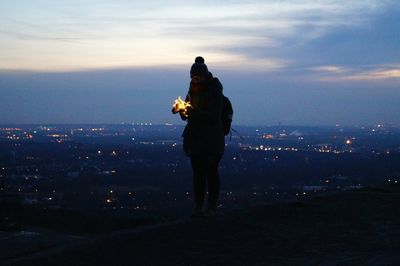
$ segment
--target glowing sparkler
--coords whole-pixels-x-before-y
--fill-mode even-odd
[[[178,99],[176,99],[173,105],[173,111],[176,113],[180,112],[181,113],[186,117],[188,116],[187,111],[191,106],[190,102],[185,102],[179,95]]]

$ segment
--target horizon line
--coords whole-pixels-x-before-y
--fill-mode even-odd
[[[90,123],[84,122],[86,123],[0,123],[0,127],[9,126],[41,126],[45,127],[58,126],[72,126],[76,125],[95,126],[185,126],[185,124],[165,123],[140,122],[136,122],[104,123]],[[337,123],[333,124],[312,125],[308,124],[283,124],[277,123],[279,124],[261,125],[237,124],[233,125],[232,128],[237,127],[255,127],[253,128],[262,127],[315,127],[320,128],[325,127],[345,127],[349,128],[366,127],[388,127],[386,126],[395,127],[399,127],[400,125],[389,123],[364,124],[356,124],[352,125],[342,124]]]

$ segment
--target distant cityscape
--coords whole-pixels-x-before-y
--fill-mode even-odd
[[[150,122],[118,125],[38,125],[0,126],[0,200],[3,207],[52,211],[67,210],[90,214],[106,214],[132,217],[166,216],[177,217],[191,211],[191,170],[189,161],[182,149],[182,126],[172,125],[154,125]],[[238,133],[226,137],[226,151],[221,164],[222,191],[220,209],[233,209],[255,204],[283,200],[294,200],[319,193],[361,188],[372,185],[400,181],[400,127],[381,125],[366,127],[344,127],[337,125],[333,127],[274,126],[270,127],[234,127]]]

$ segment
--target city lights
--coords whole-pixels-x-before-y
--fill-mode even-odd
[[[182,126],[160,125],[153,125],[148,122],[139,122],[134,124],[128,123],[118,126],[67,126],[23,127],[18,130],[7,127],[7,130],[0,130],[0,140],[9,150],[4,152],[0,170],[0,189],[2,194],[19,196],[24,204],[51,209],[55,209],[81,202],[73,208],[89,208],[116,213],[133,212],[138,215],[145,211],[150,213],[169,208],[182,208],[189,205],[193,199],[189,184],[191,179],[188,159],[182,151]],[[340,133],[336,127],[330,130],[306,129],[299,130],[292,127],[284,131],[283,127],[269,128],[238,128],[244,138],[235,137],[226,141],[226,153],[221,162],[221,178],[229,181],[225,191],[221,191],[220,195],[224,208],[232,208],[241,204],[253,204],[277,200],[301,199],[328,192],[362,188],[373,182],[366,179],[370,174],[365,168],[373,167],[387,171],[389,164],[394,165],[393,161],[400,152],[398,146],[388,146],[386,140],[400,133],[398,129],[384,126],[378,129],[374,135],[370,137],[371,127],[349,130],[344,128],[346,133]],[[357,176],[346,170],[353,163],[352,159],[357,160],[361,157],[369,165],[357,168]],[[400,179],[395,172],[386,173],[383,182],[388,185],[397,185]],[[302,169],[303,176],[292,169]],[[73,184],[73,191],[64,184]],[[249,187],[249,175],[254,186]],[[335,162],[335,168],[326,162]],[[291,184],[288,180],[296,180],[296,184]]]

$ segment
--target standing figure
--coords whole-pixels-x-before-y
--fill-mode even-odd
[[[203,216],[203,206],[205,199],[207,189],[208,191],[208,204],[206,214],[213,217],[216,213],[220,188],[219,163],[222,157],[225,145],[222,118],[223,102],[222,85],[218,79],[213,77],[209,71],[202,57],[196,57],[195,62],[192,66],[190,71],[191,79],[189,90],[185,100],[191,104],[185,112],[180,111],[181,119],[188,121],[183,133],[183,148],[186,155],[190,157],[193,173],[194,209],[192,217],[199,217]]]

